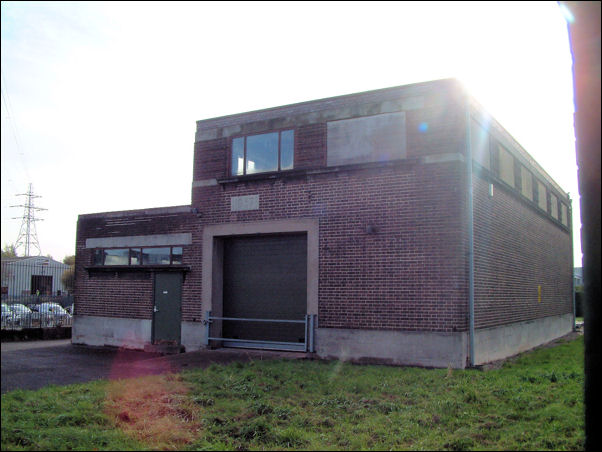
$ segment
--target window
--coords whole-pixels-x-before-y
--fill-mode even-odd
[[[514,163],[514,159],[513,155],[502,146],[498,144],[499,168],[499,177],[505,182],[509,185],[513,187],[515,186]]]
[[[294,130],[283,131],[233,138],[232,144],[231,175],[235,176],[292,169],[294,160]]]
[[[527,169],[527,168],[522,165],[520,166],[521,174],[521,193],[527,198],[533,202],[533,178],[531,173]]]
[[[550,213],[553,218],[558,219],[559,219],[558,214],[558,198],[554,194],[550,194]]]
[[[478,123],[474,119],[471,122],[471,148],[473,159],[484,168],[490,170],[490,158],[489,135],[485,129]]]
[[[110,249],[104,250],[104,265],[129,265],[129,248],[124,249]]]
[[[538,180],[537,182],[538,202],[538,206],[543,210],[547,212],[547,192],[546,188],[544,184]]]
[[[562,203],[561,204],[561,211],[560,209],[561,216],[561,220],[562,224],[568,227],[568,208],[566,204]]]
[[[170,264],[170,247],[164,248],[142,248],[142,265],[166,265]]]
[[[182,255],[183,247],[172,247],[131,248],[107,249],[98,249],[94,250],[93,259],[93,265],[98,266],[105,266],[122,265],[126,266],[149,265],[175,265],[182,264]]]

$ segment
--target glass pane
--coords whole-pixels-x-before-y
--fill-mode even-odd
[[[533,200],[533,181],[531,173],[523,166],[521,164],[521,190],[522,194],[530,200]]]
[[[499,145],[498,147],[499,151],[499,175],[501,179],[509,185],[514,187],[515,183],[514,172],[514,161],[513,157],[503,146]]]
[[[182,247],[173,247],[172,250],[172,264],[182,264]]]
[[[244,137],[242,137],[233,139],[232,144],[232,152],[231,171],[231,175],[242,175],[244,166]]]
[[[170,250],[169,246],[164,248],[146,248],[142,249],[142,265],[166,265],[170,264]]]
[[[541,209],[545,211],[547,211],[547,194],[545,186],[540,182],[539,181],[537,182],[538,188],[538,204]]]
[[[131,265],[136,265],[140,264],[141,260],[141,249],[139,248],[134,248],[130,250],[130,253]]]
[[[129,265],[129,248],[123,249],[104,249],[104,265]]]
[[[96,249],[94,252],[94,258],[93,265],[103,265],[103,255],[104,257],[103,250],[101,249]]]
[[[251,174],[261,172],[278,171],[278,132],[251,136],[247,137],[247,157],[246,174]]]
[[[489,135],[486,130],[482,127],[476,121],[472,120],[471,123],[471,150],[473,155],[473,159],[482,166],[487,169],[490,169],[489,139]]]
[[[562,223],[566,226],[568,226],[568,209],[566,205],[565,204],[561,204],[561,219]]]
[[[281,169],[284,170],[292,169],[294,160],[294,130],[289,130],[281,132]]]
[[[550,197],[550,212],[553,218],[558,219],[558,199],[555,195],[551,194]]]

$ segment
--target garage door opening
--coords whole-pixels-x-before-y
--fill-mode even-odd
[[[219,318],[223,346],[232,347],[292,349],[306,350],[308,328],[307,313],[307,234],[281,234],[275,235],[241,236],[223,238],[222,305],[222,314]]]

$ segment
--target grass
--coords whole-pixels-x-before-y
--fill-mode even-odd
[[[428,369],[376,366],[360,366],[337,362],[309,361],[260,361],[211,366],[207,369],[135,379],[46,388],[38,391],[13,391],[2,396],[2,450],[226,450],[239,449],[279,450],[286,449],[336,450],[394,449],[431,450],[580,450],[584,449],[583,360],[583,341],[581,337],[554,347],[539,349],[508,361],[502,368],[486,371],[476,370]]]

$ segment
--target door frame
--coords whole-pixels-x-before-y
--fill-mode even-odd
[[[152,273],[153,282],[152,287],[153,287],[152,308],[151,342],[152,344],[156,344],[156,313],[155,309],[156,305],[156,291],[157,275],[176,274],[180,276],[180,286],[179,309],[178,315],[179,319],[178,326],[178,334],[177,345],[181,345],[182,335],[182,296],[184,277],[184,273],[179,271],[176,272],[172,271],[157,271]]]
[[[282,233],[306,233],[307,239],[307,281],[306,298],[307,314],[317,317],[318,311],[319,244],[319,218],[298,218],[296,219],[263,221],[255,222],[240,222],[210,225],[205,226],[203,230],[202,283],[202,313],[211,312],[213,316],[221,317],[223,313],[223,239],[234,236],[255,235],[270,235]],[[221,336],[221,326],[218,321],[212,324],[212,336]]]

